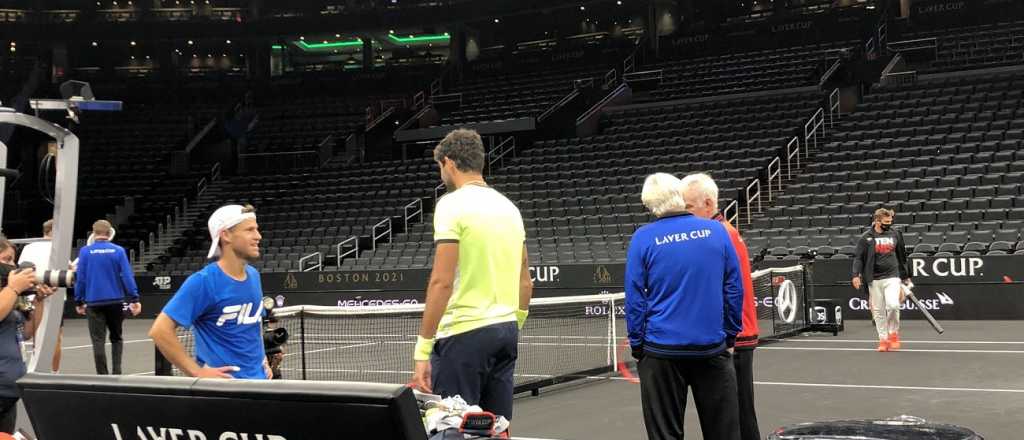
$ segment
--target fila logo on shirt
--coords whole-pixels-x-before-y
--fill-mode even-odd
[[[895,248],[896,243],[894,238],[890,237],[879,237],[875,239],[875,249],[876,253],[881,254],[888,254],[892,252]]]
[[[236,325],[246,325],[258,323],[261,321],[263,309],[261,304],[255,306],[251,303],[245,303],[247,304],[232,305],[224,307],[221,315],[215,324],[219,327],[230,321],[236,321]]]

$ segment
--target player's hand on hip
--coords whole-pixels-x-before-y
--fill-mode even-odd
[[[225,366],[221,367],[204,367],[199,369],[194,376],[197,378],[216,378],[233,379],[233,377],[230,373],[236,372],[240,370],[238,366]]]
[[[851,282],[852,282],[853,287],[858,290],[860,290],[862,286],[862,282],[860,277],[858,276],[859,277],[854,277]]]
[[[141,313],[142,309],[141,303],[137,302],[129,304],[129,308],[132,315],[133,316],[137,316]]]
[[[429,361],[415,361],[415,368],[413,377],[410,385],[414,388],[426,393],[432,393],[431,378],[431,367]]]
[[[80,315],[85,315],[86,313],[86,306],[84,305],[78,305],[80,306],[76,306],[75,311]]]

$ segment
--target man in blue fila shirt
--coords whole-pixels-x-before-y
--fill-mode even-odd
[[[189,277],[156,319],[149,333],[157,347],[167,359],[187,375],[195,377],[251,379],[269,379],[271,375],[264,351],[261,323],[263,313],[261,280],[258,271],[248,264],[260,258],[259,245],[261,238],[253,206],[227,205],[216,210],[207,223],[212,242],[207,258],[220,258]],[[192,327],[196,343],[196,359],[191,358],[179,341],[175,332],[177,326]]]
[[[740,440],[736,377],[732,357],[733,346],[742,326],[743,283],[737,256],[728,232],[719,222],[697,217],[686,211],[681,182],[671,175],[660,173],[647,177],[642,192],[642,202],[658,219],[638,229],[631,239],[627,255],[625,278],[625,297],[627,330],[633,356],[638,360],[643,415],[648,438],[654,440],[682,439],[688,388],[692,390],[704,438],[720,440]]]

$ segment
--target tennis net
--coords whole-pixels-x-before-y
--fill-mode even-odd
[[[809,328],[805,315],[808,305],[808,273],[804,265],[763,269],[752,272],[752,277],[761,341],[766,342],[793,336]]]
[[[280,369],[283,379],[355,381],[383,383],[407,383],[412,377],[412,354],[422,317],[424,304],[349,308],[344,307],[296,306],[275,309],[273,315],[277,322],[273,326],[288,329],[289,337]],[[530,391],[561,382],[598,375],[613,370],[617,364],[616,340],[625,337],[623,293],[532,299],[526,326],[521,330],[515,376],[516,392]],[[191,354],[195,342],[190,330],[179,328],[179,339]],[[157,374],[182,374],[162,360],[157,351]]]

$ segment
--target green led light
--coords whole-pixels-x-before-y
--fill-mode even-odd
[[[271,45],[272,49],[277,50],[282,50],[284,49],[283,46],[279,45]]]
[[[294,43],[304,50],[315,50],[330,49],[342,47],[361,46],[363,43],[362,39],[356,38],[352,40],[323,43],[315,43],[311,44],[304,41],[298,41]]]
[[[393,34],[388,34],[388,38],[396,42],[404,44],[413,43],[417,43],[439,41],[450,41],[450,36],[445,34],[427,35],[400,37]]]
[[[358,64],[349,64],[351,65],[347,65],[343,66],[343,69],[346,70],[351,70],[362,69],[363,66]]]

